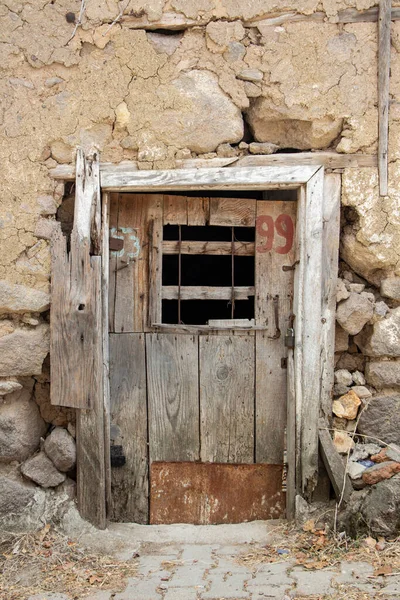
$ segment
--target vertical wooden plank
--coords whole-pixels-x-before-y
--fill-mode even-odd
[[[91,401],[91,410],[77,410],[77,494],[78,508],[82,517],[101,529],[106,528],[106,501],[104,427],[103,382],[102,329],[101,286],[101,258],[93,256],[90,261],[93,272],[94,292],[96,310],[93,315],[93,327],[94,337],[91,352],[93,359],[93,363],[90,374],[89,394]]]
[[[336,302],[336,293],[339,251],[340,219],[340,201],[341,179],[340,174],[331,173],[325,175],[324,186],[323,215],[322,266],[322,322],[321,355],[321,407],[326,419],[330,418],[332,409],[332,392],[334,380],[334,358],[335,336]]]
[[[254,337],[216,336],[200,336],[200,400],[201,422],[201,461],[206,462],[215,462],[254,463]]]
[[[187,225],[192,226],[205,226],[209,220],[209,198],[201,198],[187,197]]]
[[[384,196],[388,194],[388,139],[389,117],[389,101],[390,79],[390,50],[391,42],[390,38],[391,20],[391,0],[380,0],[379,5],[378,32],[379,43],[378,52],[378,125],[379,130],[378,153],[379,175],[379,187],[380,195]]]
[[[109,375],[109,334],[108,330],[109,316],[108,312],[109,274],[109,223],[110,201],[110,194],[106,192],[102,196],[102,204],[101,208],[102,212],[101,244],[102,256],[101,260],[102,272],[102,282],[101,286],[102,294],[102,335],[103,365],[103,402],[104,422],[105,484],[106,506],[107,514],[111,506],[111,475],[110,452],[110,398]]]
[[[118,233],[124,237],[124,249],[119,253],[116,277],[115,324],[115,332],[137,332],[144,331],[147,325],[149,293],[149,261],[150,223],[154,220],[162,221],[162,195],[130,194],[121,194],[119,200],[118,225]]]
[[[118,251],[109,251],[109,285],[108,300],[109,322],[109,332],[115,332],[115,305],[116,283],[117,261]],[[119,193],[110,193],[109,236],[109,238],[115,238],[118,236],[118,217]]]
[[[266,331],[256,331],[256,461],[282,465],[284,448],[284,432],[287,416],[286,411],[287,373],[283,362],[286,356],[285,337],[293,307],[293,266],[295,262],[295,249],[294,238],[296,218],[296,201],[258,201],[257,208],[255,255],[255,311],[256,325],[266,326]]]
[[[240,226],[253,227],[255,223],[256,211],[256,200],[250,199],[226,198],[210,198],[210,217],[209,224],[217,226]]]
[[[292,521],[295,517],[296,478],[296,419],[295,392],[294,369],[294,362],[293,349],[288,349],[287,364],[287,420],[286,433],[287,447],[286,449],[287,463],[286,498],[286,518]]]
[[[322,166],[313,177],[307,182],[306,201],[306,207],[305,236],[300,261],[306,264],[303,281],[302,334],[301,342],[302,346],[302,371],[301,375],[302,395],[301,446],[302,492],[307,499],[311,499],[312,492],[317,482],[318,464],[318,424],[321,386],[320,377],[316,377],[316,373],[321,373],[320,367],[321,353],[321,324],[322,264],[323,203],[324,170]]]
[[[112,505],[111,516],[112,520],[146,524],[148,520],[148,458],[147,435],[146,379],[145,346],[144,334],[134,333],[130,334],[115,334],[110,336],[110,380],[111,406],[111,434],[113,446],[122,446],[122,452],[126,459],[125,465],[118,467],[112,468]]]
[[[155,210],[149,223],[149,279],[147,295],[148,295],[148,307],[147,330],[151,329],[153,323],[161,323],[162,319],[162,251],[163,229],[163,208],[161,204],[160,209]]]
[[[149,433],[150,461],[195,461],[200,459],[199,420],[198,359],[198,336],[167,334],[146,334],[147,383],[148,387]]]
[[[170,224],[177,225],[187,225],[187,200],[186,196],[164,195],[164,225]]]

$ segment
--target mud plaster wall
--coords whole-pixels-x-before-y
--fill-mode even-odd
[[[136,160],[140,169],[173,169],[177,159],[247,154],[249,141],[270,142],[280,149],[334,149],[343,153],[377,153],[377,23],[337,24],[337,12],[348,8],[367,9],[378,4],[372,0],[242,0],[137,0],[124,2],[87,0],[81,24],[75,28],[82,2],[62,0],[24,2],[3,0],[0,7],[1,130],[0,229],[0,390],[4,397],[0,409],[0,455],[13,485],[25,485],[17,474],[20,463],[37,451],[50,426],[73,427],[73,412],[50,407],[48,398],[49,380],[45,359],[48,352],[49,244],[53,223],[65,189],[51,178],[48,171],[60,163],[73,163],[76,145],[100,148],[102,161]],[[374,302],[379,301],[381,281],[400,277],[400,103],[400,22],[392,23],[389,196],[379,199],[376,169],[347,169],[343,175],[343,226],[341,243],[342,271],[352,272],[374,290]],[[299,21],[271,27],[267,17],[289,11],[309,16],[317,11],[326,13],[325,22]],[[398,352],[376,360],[390,361],[395,372],[391,377],[390,390],[400,387]],[[172,35],[160,34],[160,28],[177,21],[180,29]],[[24,418],[37,425],[28,443]],[[387,307],[392,318],[399,299],[397,291]],[[354,347],[352,337],[343,353]],[[17,451],[10,450],[12,438]]]

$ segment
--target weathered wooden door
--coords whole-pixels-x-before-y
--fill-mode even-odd
[[[117,520],[159,523],[181,522],[204,523],[224,523],[279,517],[284,514],[284,466],[286,407],[286,362],[285,335],[291,319],[293,292],[293,275],[296,202],[288,200],[261,200],[253,198],[199,197],[153,194],[115,194],[111,196],[110,231],[110,290],[109,307],[113,518]]]

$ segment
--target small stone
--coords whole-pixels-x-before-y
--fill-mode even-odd
[[[348,422],[346,419],[341,418],[334,416],[333,418],[332,425],[334,429],[342,431],[346,431],[346,429]]]
[[[217,155],[220,157],[224,157],[228,158],[232,157],[236,157],[238,153],[238,150],[227,143],[226,143],[219,145],[217,149]]]
[[[51,240],[54,234],[59,227],[59,223],[52,219],[43,218],[39,218],[36,225],[35,229],[34,234],[37,238],[42,239]]]
[[[147,31],[146,34],[148,40],[153,46],[156,52],[170,56],[175,52],[181,42],[184,34],[181,32],[176,31],[173,35],[166,35],[162,33]]]
[[[178,160],[187,160],[191,158],[191,153],[190,149],[186,148],[182,149],[181,149],[176,152],[175,157]]]
[[[361,386],[365,385],[366,382],[365,377],[363,373],[359,371],[356,371],[352,373],[353,382],[357,385]]]
[[[364,386],[355,386],[351,388],[361,400],[364,399],[369,398],[373,395],[372,394],[368,388]]]
[[[381,449],[379,445],[371,443],[363,444],[365,443],[357,443],[354,448],[351,456],[351,460],[358,461],[366,459],[372,455],[379,453]]]
[[[374,308],[374,313],[372,318],[370,322],[372,324],[385,318],[386,314],[388,313],[390,309],[387,304],[383,301],[380,301],[375,303]]]
[[[374,357],[379,356],[386,356],[395,357],[400,356],[400,306],[387,313],[386,317],[374,323],[372,327],[368,327],[358,335],[355,339],[356,344],[362,351],[365,355]]]
[[[43,323],[34,329],[22,328],[17,328],[11,333],[0,338],[0,377],[15,376],[28,376],[40,374],[41,372],[43,361],[49,351],[49,327],[47,323]]]
[[[369,485],[374,485],[386,479],[390,479],[394,475],[400,472],[400,462],[390,461],[377,464],[365,470],[362,476],[363,481]]]
[[[51,147],[51,154],[53,159],[62,164],[67,163],[65,164],[72,162],[73,152],[72,147],[61,140],[57,140],[52,143],[50,147]]]
[[[349,392],[350,388],[349,387],[344,385],[345,384],[335,384],[333,388],[333,395],[335,398],[341,396],[342,396]]]
[[[341,384],[346,386],[350,386],[353,382],[353,379],[351,374],[348,370],[342,369],[338,369],[334,374],[335,383],[337,384]]]
[[[279,148],[280,147],[272,143],[266,142],[251,142],[249,145],[249,150],[251,154],[255,154],[268,155],[276,153]]]
[[[57,210],[57,205],[53,196],[49,195],[42,195],[37,198],[37,203],[40,207],[41,209],[40,213],[43,215],[52,215],[56,214]]]
[[[241,43],[236,41],[231,41],[233,42],[229,42],[227,50],[223,54],[224,59],[228,62],[233,63],[231,62],[236,62],[242,60],[245,55],[246,51],[245,47]]]
[[[400,389],[400,360],[393,361],[372,361],[367,364],[365,374],[368,384],[379,390],[387,388],[392,389]]]
[[[337,369],[341,369],[343,368],[348,370],[351,372],[358,370],[364,371],[365,367],[365,358],[362,353],[353,354],[355,353],[344,352],[340,357],[336,365]]]
[[[54,87],[54,86],[64,82],[64,80],[59,77],[52,77],[45,80],[45,86],[49,88]]]
[[[249,144],[247,142],[241,141],[239,144],[239,149],[246,150],[249,148]]]
[[[344,352],[348,350],[349,344],[349,334],[345,331],[336,323],[335,332],[335,352]]]
[[[248,98],[256,98],[260,96],[261,96],[262,92],[261,86],[262,85],[253,83],[254,82],[245,81],[244,84],[244,89],[245,93]]]
[[[391,443],[386,449],[386,456],[391,460],[398,462],[400,462],[400,448],[397,444]]]
[[[359,294],[364,291],[365,287],[365,284],[355,283],[350,283],[349,288],[351,293],[352,292],[359,293]]]
[[[386,461],[390,460],[387,456],[387,447],[383,448],[376,454],[371,455],[371,460],[375,463],[379,464]]]
[[[245,81],[254,82],[261,82],[263,79],[263,72],[257,69],[243,69],[237,76],[237,78]]]
[[[350,449],[354,446],[354,441],[350,435],[346,432],[342,431],[335,431],[334,433],[333,442],[339,454],[347,454]]]
[[[354,274],[350,271],[344,271],[342,274],[343,278],[347,281],[349,282],[353,282],[354,280]]]
[[[337,303],[348,298],[350,295],[350,291],[348,290],[346,285],[343,279],[339,278],[338,278],[337,282],[337,286],[336,299]]]
[[[361,400],[353,390],[350,390],[349,392],[333,402],[332,410],[335,415],[341,418],[345,418],[348,420],[354,420],[357,416],[358,409],[361,404]]]
[[[347,470],[347,471],[349,475],[352,480],[360,478],[362,474],[366,469],[366,467],[357,462],[350,461],[348,465]]]
[[[366,298],[364,298],[358,294],[352,292],[348,298],[339,304],[336,314],[337,320],[343,329],[351,335],[355,335],[359,333],[363,327],[373,316],[373,304]]]
[[[21,465],[21,473],[26,477],[44,488],[55,487],[62,483],[66,478],[65,474],[59,472],[55,467],[52,462],[42,450],[40,453],[30,458]]]
[[[46,454],[51,460],[54,465],[59,471],[66,472],[71,470],[74,466],[76,462],[76,449],[75,442],[73,438],[66,429],[60,427],[56,427],[45,440],[44,446],[44,450]]]
[[[0,383],[0,396],[5,396],[11,393],[15,392],[19,390],[24,386],[14,379],[10,379],[8,380],[1,380]]]
[[[400,300],[400,277],[389,277],[381,281],[381,286],[380,291],[382,296],[387,297],[394,300]]]
[[[9,313],[42,312],[49,309],[50,301],[50,297],[48,293],[21,285],[8,283],[5,279],[0,282],[0,314]]]

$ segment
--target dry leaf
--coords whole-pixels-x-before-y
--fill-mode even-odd
[[[384,576],[392,573],[393,571],[392,567],[389,565],[385,565],[387,566],[378,567],[374,572],[374,576]]]
[[[363,542],[368,548],[375,549],[377,543],[375,539],[370,536],[368,536]]]
[[[308,532],[314,532],[315,530],[315,524],[314,520],[310,519],[305,522],[303,526],[303,531]]]

